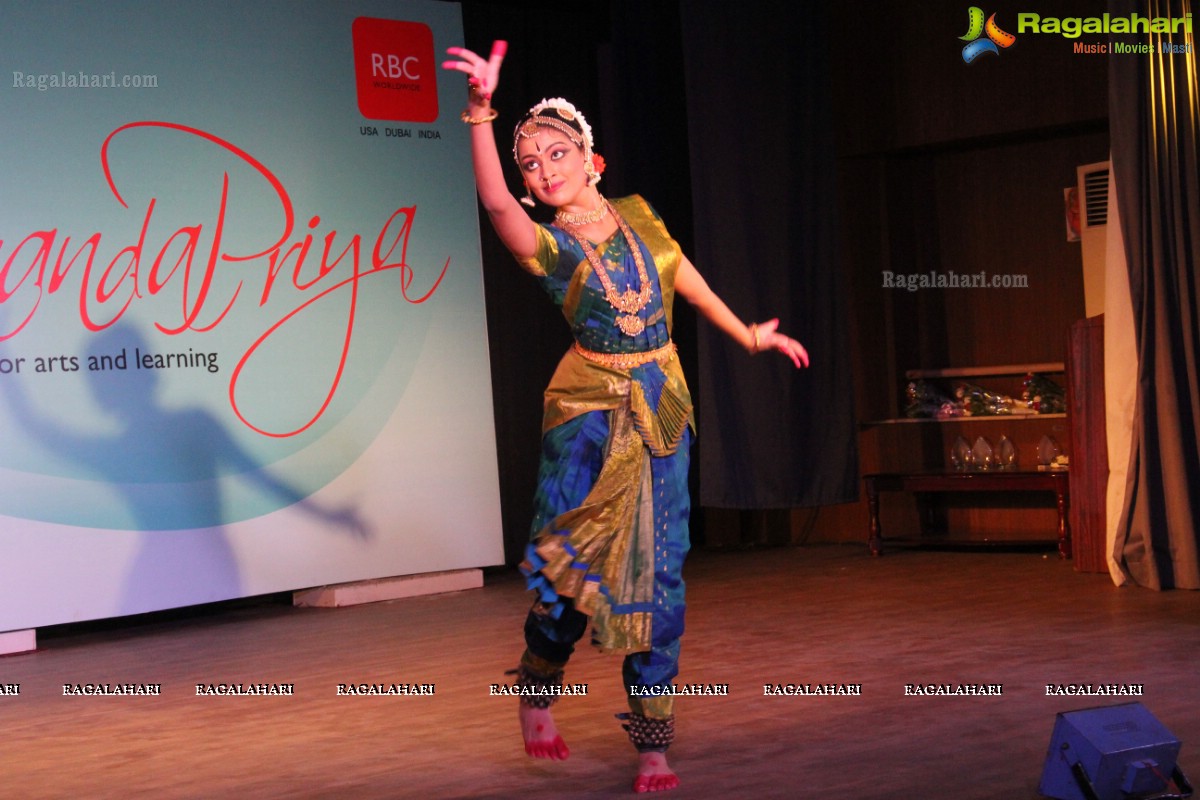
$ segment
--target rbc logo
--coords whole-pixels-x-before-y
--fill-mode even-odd
[[[435,121],[438,115],[438,103],[432,31],[427,25],[415,22],[359,17],[353,21],[352,31],[358,106],[364,117],[377,120],[421,122],[426,123]]]
[[[371,69],[373,77],[379,77],[415,81],[420,80],[419,67],[419,59],[412,56],[402,57],[392,54],[371,53]]]

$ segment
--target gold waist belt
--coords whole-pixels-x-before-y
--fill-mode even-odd
[[[669,341],[666,345],[649,351],[630,353],[604,353],[588,350],[575,341],[572,348],[585,359],[612,369],[629,370],[647,363],[667,358],[674,358],[676,351],[676,347],[673,341]]]

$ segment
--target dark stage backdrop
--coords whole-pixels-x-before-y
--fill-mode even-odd
[[[799,371],[777,353],[748,358],[743,350],[709,326],[700,328],[701,504],[729,508],[782,508],[846,502],[856,499],[858,469],[844,282],[836,258],[835,170],[825,4],[809,4],[782,24],[778,5],[705,1],[681,3],[685,46],[689,131],[695,211],[695,261],[716,292],[745,320],[781,319],[781,329],[801,341],[811,354],[811,369]]]
[[[674,337],[699,410],[699,438],[694,449],[693,492],[701,505],[741,508],[778,508],[854,500],[857,469],[843,290],[833,251],[833,145],[829,138],[829,103],[819,14],[784,32],[776,15],[739,6],[737,15],[714,4],[615,0],[575,6],[558,2],[495,0],[463,3],[466,45],[486,53],[495,37],[511,42],[495,104],[502,114],[495,127],[502,154],[509,149],[511,128],[523,111],[543,97],[566,96],[588,116],[609,167],[599,188],[610,197],[641,193],[654,206],[684,250],[734,310],[747,321],[776,314],[813,355],[814,369],[797,373],[779,355],[751,358],[698,323],[684,302],[676,305]],[[570,341],[562,316],[512,259],[486,224],[482,232],[506,558],[516,563],[527,540],[539,449],[542,390]],[[693,542],[703,541],[702,514],[693,514]],[[521,183],[514,166],[506,164],[514,191]]]

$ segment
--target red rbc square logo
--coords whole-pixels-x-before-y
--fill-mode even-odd
[[[360,17],[353,22],[352,31],[358,106],[362,114],[369,119],[430,123],[438,117],[438,106],[432,30],[426,25],[421,23]]]

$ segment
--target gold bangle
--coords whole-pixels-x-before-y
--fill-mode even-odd
[[[498,117],[498,111],[490,107],[489,112],[486,116],[479,118],[470,117],[470,110],[464,110],[459,118],[465,123],[473,125],[478,125],[491,122]]]
[[[753,345],[752,354],[756,354],[761,351],[761,347],[758,324],[756,323],[751,323],[750,329],[753,339]]]

